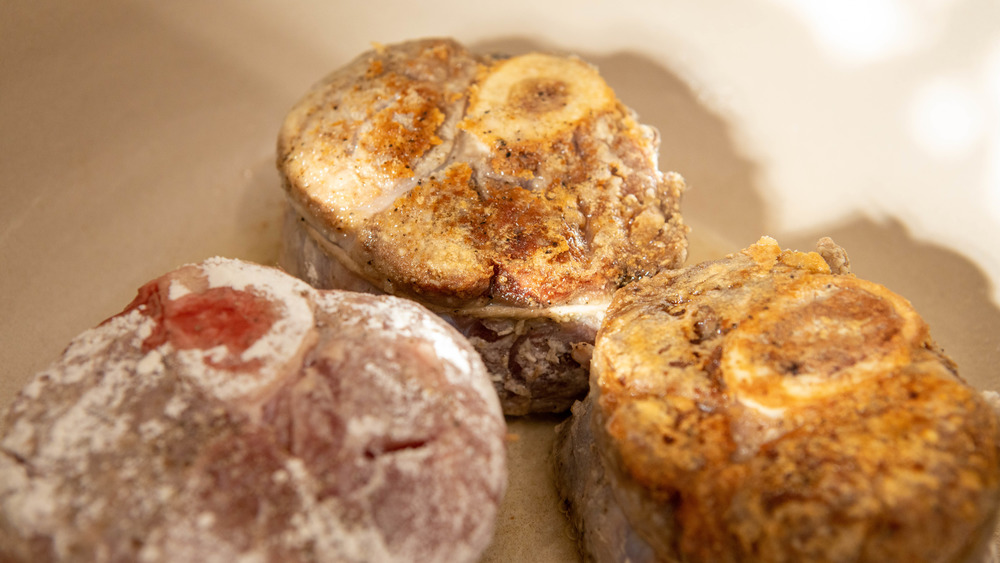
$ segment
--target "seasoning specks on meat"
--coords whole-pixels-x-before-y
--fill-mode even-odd
[[[621,283],[680,265],[686,256],[686,230],[678,207],[684,184],[680,176],[657,169],[658,134],[618,100],[595,68],[578,58],[537,53],[505,58],[473,54],[455,41],[431,39],[380,47],[363,55],[317,84],[290,112],[279,135],[278,160],[290,204],[281,264],[289,271],[320,287],[345,287],[412,298],[447,316],[483,354],[508,414],[566,409],[586,386],[587,368],[568,351],[590,345],[611,294]]]

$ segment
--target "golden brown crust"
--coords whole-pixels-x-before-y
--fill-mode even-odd
[[[931,341],[926,325],[907,301],[878,285],[847,274],[835,275],[820,254],[781,251],[773,240],[763,239],[743,252],[709,263],[635,282],[617,293],[598,337],[593,360],[592,390],[597,393],[596,432],[610,466],[620,467],[620,480],[646,495],[646,502],[625,502],[625,511],[670,513],[676,540],[660,547],[660,555],[699,560],[830,560],[960,560],[988,533],[1000,492],[997,417],[981,395],[959,379],[952,364]],[[651,545],[664,533],[642,519],[632,522]]]
[[[475,55],[451,40],[423,40],[385,47],[368,53],[316,86],[289,114],[279,138],[279,165],[291,200],[312,225],[345,251],[374,285],[436,305],[458,306],[489,301],[527,307],[586,302],[609,292],[625,281],[681,264],[686,254],[686,229],[678,211],[683,182],[679,175],[658,172],[656,132],[639,124],[592,67],[575,58],[532,54],[503,60]]]

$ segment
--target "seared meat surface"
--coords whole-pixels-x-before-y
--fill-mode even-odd
[[[414,303],[392,297],[317,290],[278,270],[230,260],[216,259],[178,269],[145,285],[127,310],[73,340],[61,358],[31,380],[0,419],[0,561],[61,561],[476,561],[490,542],[499,505],[506,486],[505,421],[481,360],[464,338],[437,317]]]
[[[636,281],[617,292],[596,341],[590,395],[559,433],[560,488],[587,554],[598,561],[614,561],[629,554],[633,560],[736,561],[965,561],[981,554],[991,535],[1000,491],[997,415],[986,400],[959,377],[955,365],[935,346],[925,323],[906,300],[879,285],[848,274],[846,254],[826,238],[816,254],[781,250],[772,239],[765,239],[729,257]]]
[[[314,87],[289,113],[279,136],[278,163],[290,203],[281,262],[285,269],[319,287],[341,287],[392,294],[417,300],[450,319],[482,353],[507,414],[565,410],[586,388],[590,347],[612,291],[627,281],[680,265],[686,256],[686,230],[678,209],[684,181],[676,174],[662,174],[657,167],[658,133],[637,121],[593,67],[577,58],[534,53],[510,58],[475,55],[454,41],[430,39],[377,48],[364,54]]]

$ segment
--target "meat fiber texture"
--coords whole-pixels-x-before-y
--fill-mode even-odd
[[[321,81],[288,113],[278,139],[278,164],[290,202],[281,261],[283,268],[314,285],[391,294],[417,300],[452,322],[482,354],[507,414],[563,411],[586,392],[592,342],[614,289],[627,282],[681,264],[686,256],[686,230],[679,208],[684,181],[677,173],[662,173],[657,167],[659,132],[638,122],[635,113],[621,103],[594,67],[575,57],[534,53],[508,58],[474,54],[452,40],[428,39],[375,48]]]
[[[764,238],[747,249],[724,258],[637,281],[617,292],[596,341],[590,394],[560,431],[556,448],[560,491],[588,558],[599,561],[982,561],[992,536],[1000,492],[1000,424],[989,400],[961,379],[953,362],[932,342],[927,325],[905,299],[879,285],[850,275],[845,252],[825,238],[816,254],[781,250],[773,239]]]
[[[475,561],[490,542],[499,503],[506,487],[505,421],[481,360],[468,343],[446,323],[412,302],[390,297],[317,290],[278,270],[227,259],[214,259],[181,268],[143,286],[135,300],[122,312],[73,340],[60,359],[31,379],[0,419],[0,561],[283,561]]]

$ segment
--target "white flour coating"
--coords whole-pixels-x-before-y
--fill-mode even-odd
[[[394,561],[393,555],[389,550],[384,538],[372,521],[346,522],[343,517],[344,510],[339,499],[333,496],[318,502],[315,487],[315,479],[299,459],[290,459],[286,464],[287,472],[305,508],[293,517],[291,539],[296,543],[316,542],[315,549],[317,553],[339,554],[343,561]]]
[[[57,527],[56,510],[57,505],[54,501],[58,495],[58,479],[30,477],[22,466],[10,464],[4,455],[0,459],[0,475],[3,485],[0,489],[0,508],[9,513],[15,513],[20,516],[10,522],[20,533],[28,535],[39,530],[50,532]]]
[[[376,458],[379,471],[366,487],[373,492],[392,483],[383,483],[383,472],[389,469],[416,478],[428,472],[474,471],[483,477],[477,482],[500,483],[497,494],[501,494],[506,478],[506,454],[502,439],[504,426],[499,401],[480,360],[467,341],[442,320],[409,301],[387,296],[362,296],[345,292],[327,292],[319,299],[320,306],[334,317],[332,331],[351,334],[370,343],[398,341],[406,345],[387,353],[380,348],[371,361],[363,363],[363,385],[379,390],[380,414],[350,418],[344,438],[350,447],[359,448],[379,435],[394,441],[407,441],[419,427],[431,430],[426,421],[434,419],[437,413],[428,410],[451,404],[468,432],[479,437],[477,450],[451,433],[429,437],[432,444],[401,450]],[[437,525],[446,529],[460,530],[469,520],[466,507],[482,504],[482,492],[468,489],[474,485],[452,478],[446,485],[440,483],[424,491],[421,502],[434,507],[451,507]],[[397,364],[410,361],[439,363],[448,389],[424,387],[418,380],[401,378]],[[428,554],[423,557],[456,557],[457,550],[466,550],[464,557],[475,558],[476,546],[487,544],[494,528],[492,518],[471,520],[480,523],[467,541],[435,556]],[[440,455],[475,461],[474,466],[454,468],[440,465]],[[404,549],[397,545],[394,553],[406,553],[421,546]],[[443,391],[451,396],[446,398],[437,395]],[[474,397],[474,404],[465,403]]]
[[[378,296],[378,299],[366,300],[363,304],[366,313],[353,316],[353,322],[364,325],[365,329],[375,333],[400,338],[419,338],[430,342],[437,356],[449,367],[444,372],[452,384],[470,386],[490,405],[496,404],[499,410],[499,403],[494,389],[488,378],[474,373],[481,360],[478,354],[456,330],[436,316],[427,314],[426,309],[408,300],[391,296]],[[334,312],[343,307],[359,307],[349,301],[353,297],[352,293],[332,291],[323,294],[316,302],[330,312]]]
[[[489,433],[502,413],[497,396],[488,376],[482,368],[478,353],[449,325],[435,316],[427,314],[426,309],[406,300],[389,296],[367,299],[361,304],[349,303],[354,299],[351,293],[331,292],[324,296],[323,305],[329,311],[357,308],[359,312],[347,321],[347,328],[353,323],[360,325],[365,331],[381,338],[412,338],[422,340],[432,345],[437,357],[443,360],[443,373],[449,382],[458,388],[472,389],[485,403],[487,411],[468,414],[464,422],[476,432]],[[389,389],[397,387],[396,395],[402,398],[407,396],[406,385],[415,383],[398,380],[391,371],[384,372],[382,366],[374,363],[367,363],[365,373],[381,387]],[[506,460],[502,452],[483,457],[482,461],[488,461],[486,475],[503,475],[506,470]],[[400,411],[395,415],[399,417],[415,416],[411,406],[401,400],[391,403]],[[359,432],[378,432],[359,421],[354,428]]]
[[[58,383],[65,384],[76,383],[94,372],[94,365],[100,362],[107,349],[111,345],[123,334],[135,331],[138,339],[144,338],[151,330],[154,323],[136,310],[128,314],[115,317],[110,319],[100,326],[85,331],[71,341],[63,353],[63,357],[49,368],[54,370],[58,365],[58,374],[53,373],[48,377],[57,378]],[[32,397],[38,397],[37,393],[46,385],[48,378],[38,374],[27,383],[25,393]]]
[[[178,418],[187,407],[189,403],[179,394],[171,397],[164,408],[164,414],[171,418]]]
[[[136,382],[132,374],[136,355],[126,356],[109,351],[124,337],[131,341],[126,350],[138,347],[140,330],[152,322],[136,310],[83,333],[71,342],[61,359],[33,377],[7,412],[23,416],[14,418],[12,427],[0,426],[0,512],[16,530],[52,535],[57,552],[67,549],[74,531],[63,526],[64,509],[79,500],[80,491],[66,482],[72,483],[88,470],[88,460],[96,454],[114,452],[120,439],[131,430],[129,418],[106,415],[120,404]],[[45,405],[47,396],[62,396],[76,388],[77,399]],[[31,459],[32,473],[29,477],[19,459]],[[100,507],[85,505],[78,518],[85,519],[88,513]]]
[[[280,301],[284,300],[290,295],[298,294],[304,297],[313,295],[315,291],[305,283],[278,270],[251,263],[218,257],[208,259],[201,263],[202,270],[207,276],[210,288],[221,287],[230,287],[237,290],[246,290],[251,287],[255,290],[266,294]]]
[[[203,268],[210,286],[249,290],[275,303],[280,317],[266,336],[271,351],[285,356],[266,359],[261,369],[274,369],[263,381],[240,380],[244,372],[205,366],[204,359],[224,360],[226,349],[178,350],[169,342],[145,351],[144,341],[156,333],[156,322],[141,306],[81,335],[71,343],[63,357],[31,380],[0,421],[0,560],[6,543],[33,536],[49,539],[59,559],[76,557],[82,545],[90,545],[89,560],[121,559],[131,526],[143,529],[141,547],[124,558],[145,561],[181,560],[265,562],[278,553],[312,552],[321,561],[395,561],[419,558],[430,561],[474,561],[489,542],[506,480],[505,428],[498,401],[477,355],[453,328],[420,307],[399,299],[315,291],[273,270],[215,258]],[[388,449],[360,462],[371,465],[371,475],[348,492],[317,497],[326,468],[312,466],[282,450],[283,468],[264,478],[291,487],[299,501],[274,537],[256,537],[245,551],[222,526],[227,514],[206,509],[192,484],[208,478],[182,471],[168,452],[187,449],[185,471],[195,471],[219,423],[243,443],[255,443],[263,419],[245,414],[248,395],[295,380],[306,353],[316,354],[316,329],[335,342],[342,336],[371,344],[377,352],[349,381],[352,386],[369,386],[381,398],[377,408],[346,420],[346,451],[367,453],[371,444],[386,444]],[[375,518],[389,497],[390,519],[403,517],[415,530],[401,540]],[[168,277],[170,297],[199,292],[197,282],[185,287]],[[101,529],[114,529],[118,543],[91,545]],[[411,485],[399,493],[413,501],[394,501],[400,478]],[[313,306],[322,311],[321,323],[313,317]]]
[[[150,419],[141,423],[138,428],[140,434],[144,440],[151,441],[162,435],[167,429],[165,424],[161,420],[155,419]]]
[[[139,376],[158,374],[162,372],[165,368],[162,353],[158,350],[152,350],[140,359],[136,366],[136,372]]]
[[[200,563],[261,562],[266,561],[263,554],[258,552],[242,553],[228,542],[202,525],[202,519],[170,518],[165,525],[155,530],[138,555],[138,562],[155,563],[165,561],[196,561]]]
[[[93,439],[99,446],[105,438],[94,436],[96,432],[106,430],[120,433],[121,429],[103,418],[100,414],[110,406],[120,403],[124,386],[129,375],[128,361],[105,361],[108,349],[123,334],[136,333],[139,326],[150,324],[149,320],[136,311],[84,332],[67,347],[62,360],[53,363],[50,367],[34,376],[25,387],[24,398],[44,400],[44,396],[53,389],[81,383],[86,378],[101,374],[96,385],[86,386],[79,401],[68,405],[58,405],[45,413],[45,419],[53,423],[47,436],[38,436],[28,420],[20,420],[15,423],[12,431],[6,432],[0,445],[5,450],[24,456],[38,454],[69,458],[82,456]],[[23,406],[15,402],[10,408],[16,412]]]
[[[180,280],[171,280],[168,293],[168,299],[173,300],[179,299],[191,293],[191,290]]]

